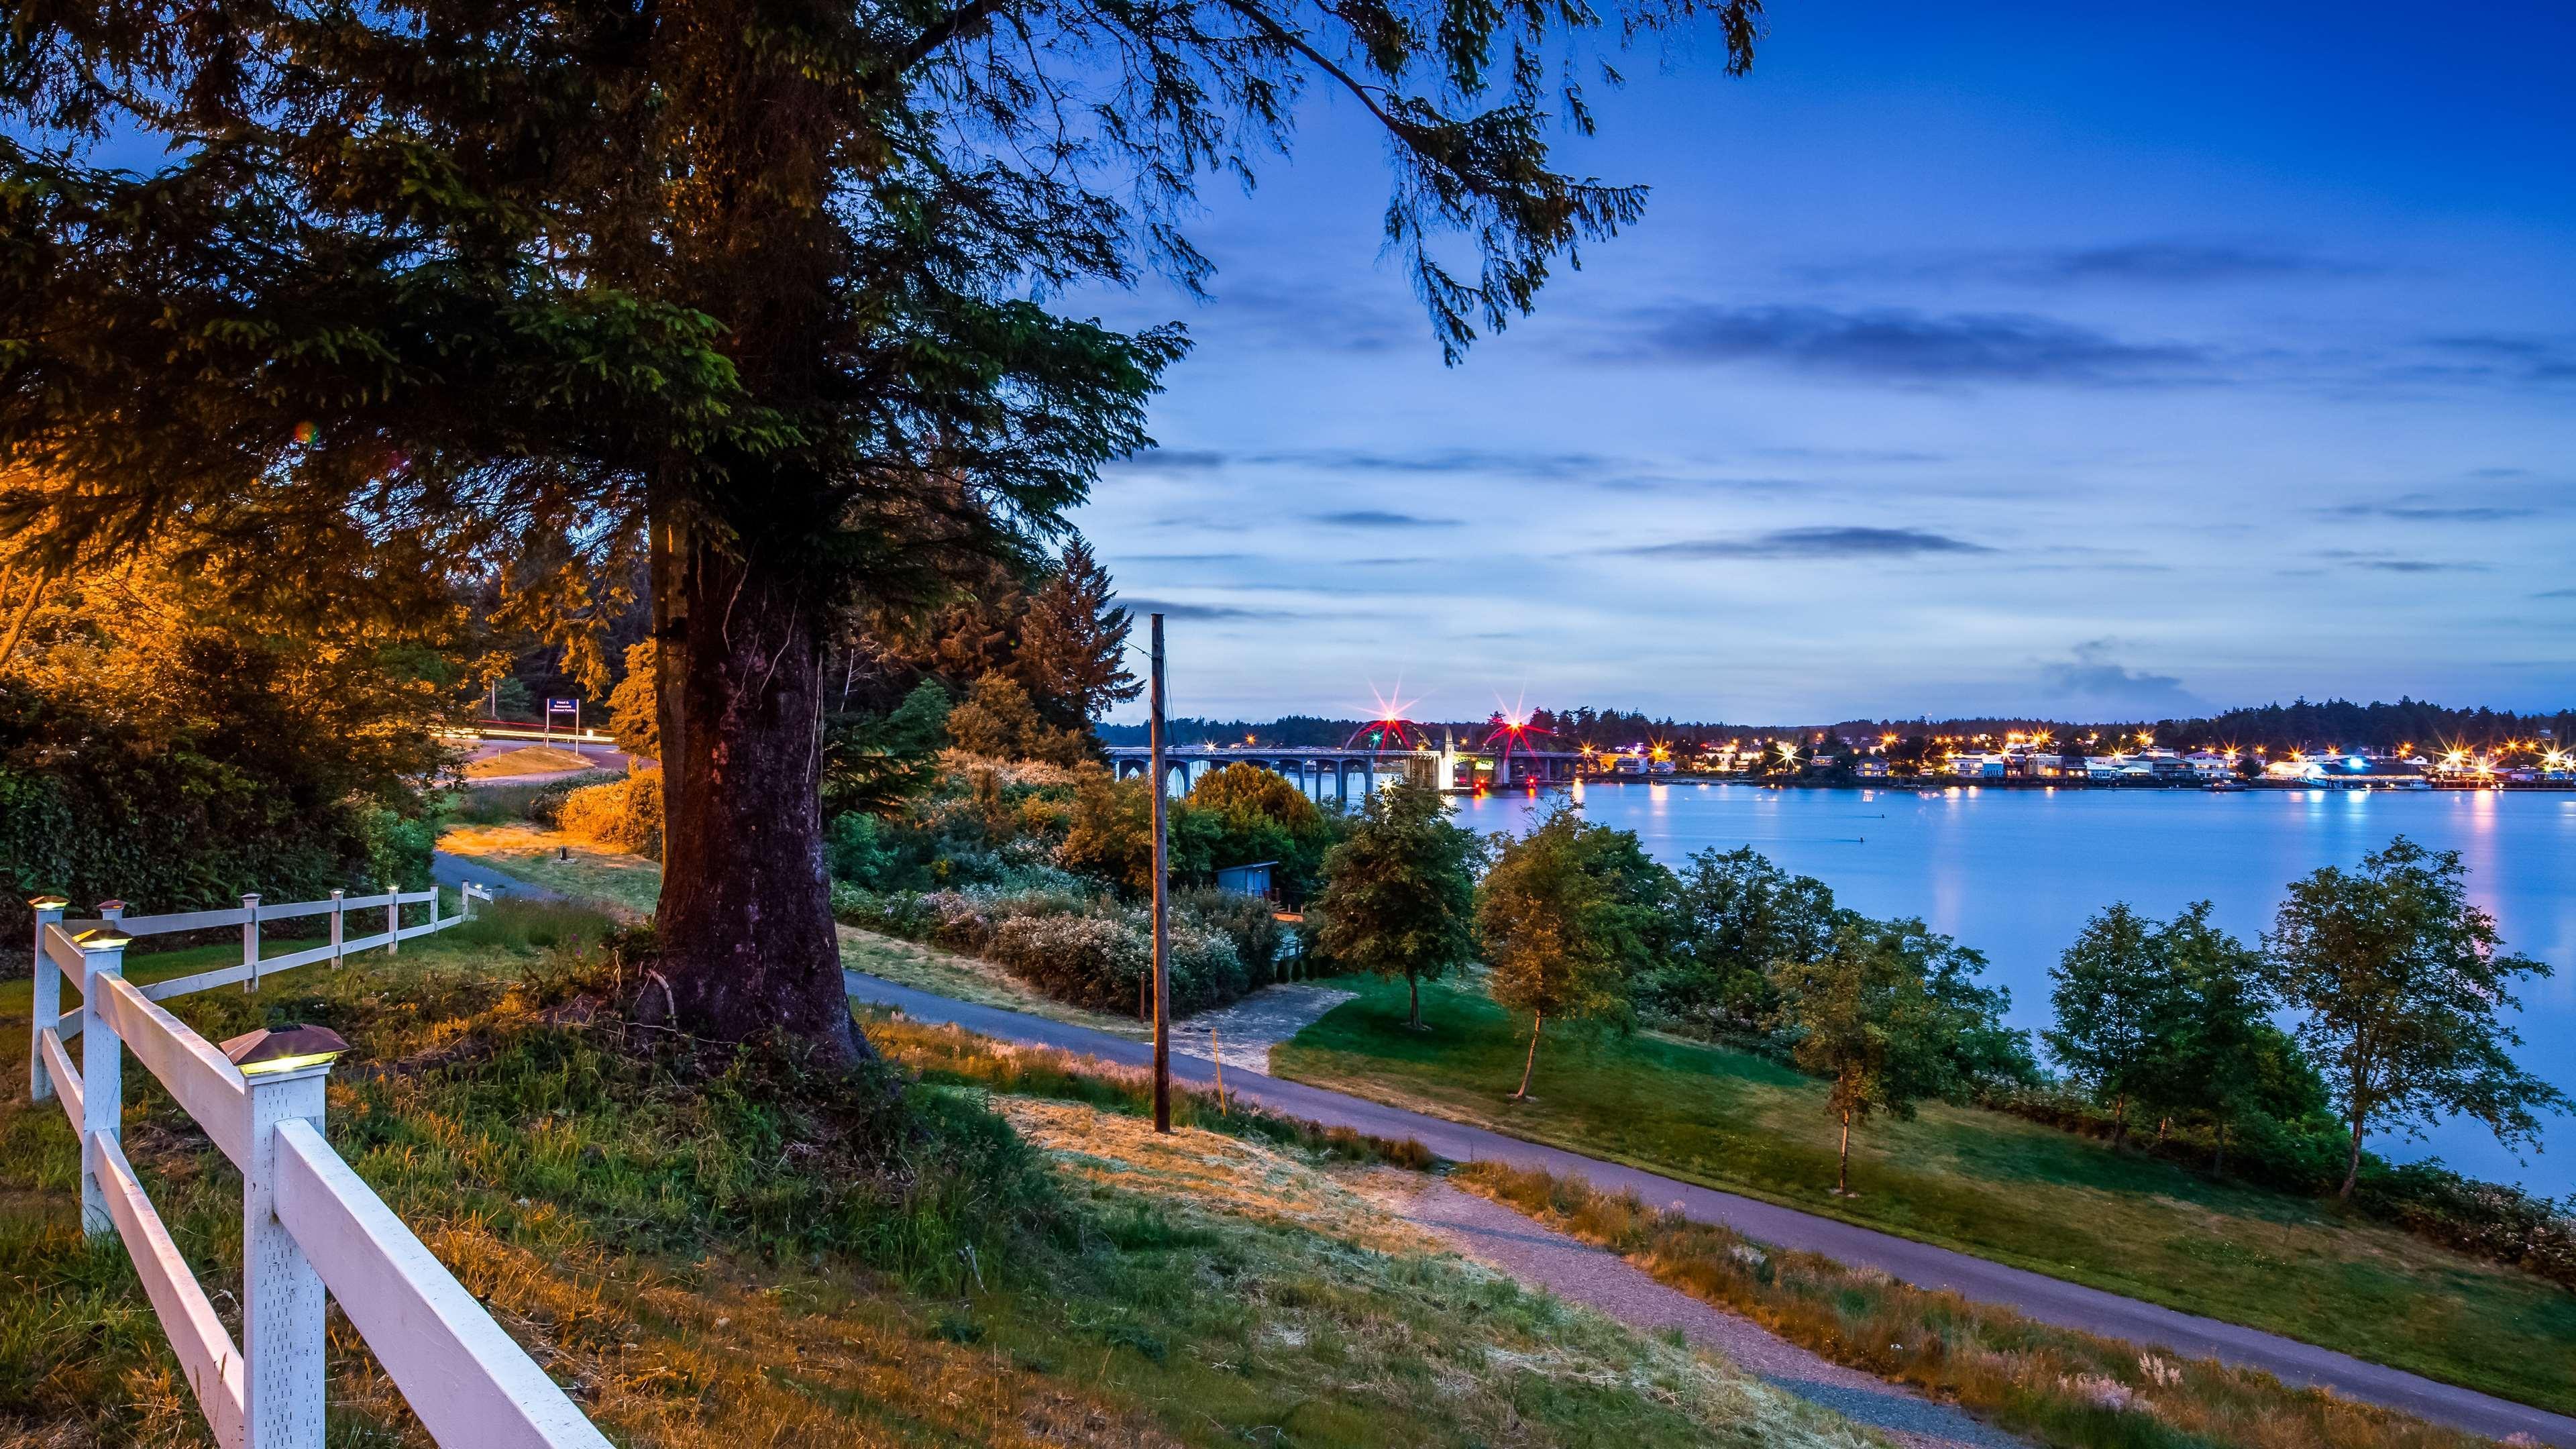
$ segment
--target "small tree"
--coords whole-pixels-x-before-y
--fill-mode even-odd
[[[1749,846],[1728,852],[1707,849],[1693,855],[1677,879],[1674,948],[1641,988],[1655,1010],[1710,1029],[1757,1030],[1775,1011],[1768,973],[1777,960],[1814,960],[1831,948],[1838,917],[1830,889],[1815,878],[1789,875]]]
[[[1572,808],[1560,808],[1522,839],[1501,838],[1494,863],[1476,895],[1476,938],[1490,967],[1489,992],[1500,1005],[1532,1012],[1533,1028],[1522,1080],[1512,1100],[1527,1098],[1543,1024],[1547,1018],[1582,1019],[1610,1014],[1625,1007],[1625,979],[1643,954],[1643,910],[1623,898],[1616,878],[1591,868],[1608,858],[1592,834],[1620,834],[1585,822]]]
[[[1836,1195],[1848,1195],[1848,1163],[1852,1125],[1876,1112],[1910,1120],[1920,1098],[1948,1094],[1962,1083],[1963,1050],[1975,1025],[1972,1014],[1934,994],[1911,953],[1861,919],[1847,916],[1827,954],[1813,960],[1784,960],[1776,965],[1771,980],[1780,1002],[1774,1023],[1794,1037],[1793,1057],[1800,1067],[1831,1082],[1827,1105],[1840,1124]]]
[[[826,723],[820,793],[827,818],[855,811],[878,817],[892,813],[898,805],[930,789],[940,774],[939,752],[949,743],[947,725],[952,701],[936,680],[923,678],[891,712],[837,716]]]
[[[2210,923],[2211,902],[2193,903],[2152,934],[2151,949],[2171,987],[2152,1026],[2147,1060],[2137,1084],[2141,1096],[2162,1114],[2198,1117],[2210,1123],[2217,1141],[2215,1166],[2223,1166],[2227,1130],[2254,1110],[2277,1113],[2284,1106],[2282,1083],[2295,1075],[2295,1063],[2274,1060],[2284,1048],[2294,1059],[2297,1051],[2265,1018],[2272,1004],[2260,954]]]
[[[1428,784],[1406,779],[1372,795],[1352,835],[1324,858],[1324,886],[1314,908],[1321,917],[1320,945],[1335,961],[1388,978],[1404,977],[1410,995],[1409,1027],[1422,1029],[1419,983],[1469,959],[1474,947],[1475,871],[1484,849],[1474,833],[1453,823],[1439,791]]]
[[[2567,1109],[2566,1095],[2521,1069],[2507,1052],[2521,1037],[2497,1018],[2499,1010],[2519,1008],[2514,983],[2552,974],[2545,962],[2503,953],[2493,917],[2466,901],[2462,861],[2456,851],[2431,853],[2400,835],[2351,872],[2328,866],[2292,884],[2265,944],[2275,986],[2284,1003],[2305,1011],[2297,1039],[2325,1070],[2335,1107],[2351,1128],[2347,1170],[2337,1195],[2348,1199],[2356,1184],[2365,1137],[2374,1120],[2418,1133],[2441,1111],[2483,1121],[2506,1144],[2538,1142],[2537,1111]]]
[[[1088,543],[1077,536],[1064,549],[1059,570],[1030,597],[1021,629],[1017,662],[1021,675],[1042,711],[1063,727],[1081,728],[1100,717],[1110,706],[1136,699],[1144,685],[1125,665],[1124,652],[1133,621],[1127,610],[1115,604],[1110,574],[1097,560]]]
[[[2133,912],[2125,903],[2116,903],[2092,918],[2050,973],[2056,1023],[2042,1035],[2053,1057],[2113,1111],[2113,1145],[2125,1139],[2128,1103],[2152,1082],[2159,1049],[2158,1034],[2173,1006],[2177,983],[2155,940],[2156,923]]]
[[[658,760],[660,752],[657,689],[656,645],[649,639],[628,647],[624,655],[625,675],[609,693],[610,730],[619,747],[631,756]]]
[[[1218,868],[1275,861],[1275,882],[1287,900],[1301,900],[1315,888],[1323,857],[1333,842],[1334,826],[1298,786],[1274,771],[1238,762],[1201,776],[1183,799],[1213,834],[1208,864]]]

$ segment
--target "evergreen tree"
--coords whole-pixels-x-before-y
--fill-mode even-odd
[[[1143,682],[1125,666],[1126,644],[1133,621],[1127,610],[1115,605],[1110,577],[1084,540],[1075,537],[1063,551],[1060,569],[1030,597],[1021,630],[1017,659],[1019,673],[1042,710],[1056,724],[1082,730],[1116,704],[1133,700],[1142,692]]]
[[[1474,948],[1475,872],[1484,852],[1474,833],[1451,822],[1446,801],[1432,785],[1403,779],[1372,795],[1350,837],[1325,856],[1323,890],[1314,905],[1322,950],[1340,965],[1408,981],[1410,1027],[1422,1028],[1419,984],[1469,960]]]
[[[2512,988],[2522,979],[2552,975],[2546,962],[2504,953],[2492,916],[2466,901],[2464,869],[2458,852],[2432,853],[2399,835],[2351,872],[2327,866],[2292,884],[2265,944],[2274,985],[2284,1003],[2305,1012],[2296,1036],[2324,1072],[2336,1108],[2350,1125],[2347,1171],[2337,1194],[2348,1199],[2355,1187],[2366,1133],[2374,1122],[2419,1131],[2441,1111],[2473,1117],[2507,1143],[2537,1143],[2537,1111],[2568,1109],[2567,1096],[2521,1068],[2508,1053],[2521,1039],[2498,1015],[2520,1006]]]
[[[846,1005],[823,872],[818,797],[824,646],[848,611],[932,603],[980,559],[1028,560],[1108,461],[1144,445],[1142,406],[1184,346],[1177,328],[1123,334],[1039,302],[1157,268],[1196,288],[1210,267],[1176,224],[1204,174],[1249,180],[1254,160],[1285,144],[1306,84],[1343,90],[1388,133],[1396,175],[1386,230],[1448,356],[1528,309],[1553,265],[1641,214],[1644,193],[1551,170],[1544,121],[1552,106],[1589,128],[1578,65],[1604,21],[1627,37],[1701,12],[1700,0],[1640,0],[1624,10],[1213,0],[1141,7],[765,0],[205,7],[133,0],[109,7],[21,6],[0,42],[0,436],[0,535],[39,537],[48,569],[178,527],[266,551],[276,571],[351,577],[396,537],[425,559],[511,567],[506,607],[569,646],[594,689],[607,683],[596,645],[638,556],[648,560],[669,828],[656,940],[678,1025],[714,1039],[781,1033],[843,1060],[863,1052]],[[1750,63],[1759,0],[1711,0],[1733,70]],[[93,165],[108,140],[162,159],[147,173]]]
[[[1708,849],[1695,853],[1677,877],[1674,950],[1653,969],[1640,991],[1654,1010],[1711,1031],[1758,1031],[1777,1009],[1770,988],[1770,971],[1777,961],[1816,959],[1831,947],[1839,917],[1829,887],[1810,877],[1789,875],[1750,846],[1727,852]]]
[[[2053,1057],[2113,1111],[2113,1144],[2125,1139],[2130,1101],[2154,1083],[2161,1033],[2173,1012],[2177,983],[2154,938],[2156,923],[2135,913],[2124,903],[2115,903],[2089,920],[2082,933],[2050,971],[2055,1024],[2042,1034]]]
[[[625,673],[609,694],[610,731],[618,746],[630,756],[658,760],[660,715],[658,707],[656,645],[649,639],[629,647],[624,654]]]

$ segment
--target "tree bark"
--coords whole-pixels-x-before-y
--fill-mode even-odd
[[[817,612],[793,586],[730,552],[699,541],[690,525],[663,517],[653,523],[653,574],[664,799],[664,868],[656,931],[677,1028],[731,1042],[769,1035],[803,1038],[836,1063],[872,1054],[852,1022],[831,914],[819,815],[820,719],[823,683]]]
[[[2349,1200],[2357,1186],[2358,1168],[2364,1139],[2365,1123],[2365,1114],[2356,1108],[2352,1124],[2347,1171],[2337,1195],[2340,1200]]]
[[[1511,1100],[1523,1100],[1527,1098],[1534,1068],[1535,1056],[1543,1023],[1543,1013],[1534,1013],[1532,1034],[1523,1076],[1518,1090],[1512,1095]]]
[[[1409,973],[1407,977],[1409,990],[1410,1002],[1409,1027],[1415,1030],[1422,1029],[1421,1011],[1419,997],[1419,977]]]
[[[1837,1195],[1848,1195],[1848,1162],[1851,1120],[1851,1112],[1846,1107],[1841,1114],[1840,1146],[1838,1162]]]
[[[2126,1130],[2125,1111],[2125,1093],[2115,1094],[2114,1123],[2114,1131],[2111,1144],[2115,1150],[2123,1144]]]

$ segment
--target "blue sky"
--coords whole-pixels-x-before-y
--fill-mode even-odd
[[[1645,221],[1549,284],[1536,315],[1445,369],[1400,271],[1377,256],[1385,151],[1355,110],[1316,93],[1292,163],[1271,165],[1254,196],[1213,195],[1194,233],[1222,268],[1204,305],[1157,283],[1098,302],[1112,321],[1185,320],[1199,344],[1153,411],[1160,451],[1114,469],[1079,516],[1133,602],[1169,613],[1176,714],[1359,713],[1398,682],[1423,716],[1469,716],[1521,697],[1752,722],[1918,713],[2167,714],[2309,694],[2563,708],[2576,682],[2576,90],[2563,77],[2576,21],[2564,8],[2494,3],[2438,13],[2388,4],[1948,7],[1782,0],[1752,76],[1722,77],[1713,46],[1628,60],[1629,88],[1600,101],[1601,136],[1560,149],[1564,169],[1655,188]]]

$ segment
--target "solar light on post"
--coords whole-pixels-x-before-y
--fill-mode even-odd
[[[45,931],[59,923],[70,901],[59,894],[45,893],[26,901],[34,916],[30,1065],[30,1092],[32,1101],[45,1101],[55,1095],[41,1041],[43,1030],[56,1025],[60,1012],[60,968],[45,951]]]
[[[243,1402],[248,1444],[286,1449],[321,1449],[326,1403],[326,1295],[323,1281],[276,1213],[277,1169],[276,1128],[285,1121],[304,1120],[318,1132],[323,1128],[328,1071],[350,1044],[329,1028],[300,1025],[252,1032],[221,1042],[219,1049],[242,1073],[249,1096],[249,1131],[243,1176],[242,1352],[245,1372]]]
[[[122,1038],[100,1009],[106,978],[122,976],[122,951],[132,938],[111,922],[76,933],[72,941],[83,952],[82,1091],[82,1220],[84,1232],[93,1237],[115,1233],[100,1172],[101,1142],[116,1142],[121,1137]]]
[[[261,898],[258,893],[245,893],[241,898],[244,920],[242,930],[243,963],[248,973],[243,989],[254,992],[259,988],[260,935],[259,922],[259,906]]]

